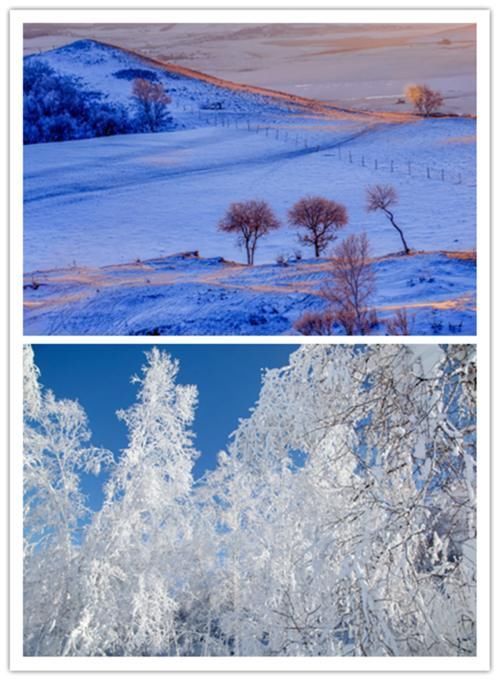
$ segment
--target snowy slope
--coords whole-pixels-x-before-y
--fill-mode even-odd
[[[44,335],[112,334],[127,335],[207,335],[268,335],[293,333],[293,323],[304,311],[325,309],[325,302],[319,293],[328,276],[331,263],[325,259],[249,267],[227,262],[219,258],[204,259],[188,255],[95,269],[77,267],[37,273],[25,277],[25,333]],[[374,263],[377,290],[374,300],[380,321],[389,318],[403,306],[409,311],[411,334],[448,335],[472,335],[475,331],[475,260],[441,252],[387,257]],[[385,328],[381,323],[374,333],[384,335]]]
[[[178,119],[189,119],[188,114],[200,108],[204,110],[222,110],[226,112],[237,113],[262,111],[263,107],[269,112],[287,111],[292,108],[299,108],[292,97],[278,98],[259,93],[258,89],[252,88],[241,93],[234,87],[230,89],[231,84],[224,81],[191,71],[173,64],[166,64],[111,45],[92,40],[79,40],[72,43],[53,50],[25,57],[25,62],[40,60],[48,63],[57,73],[79,77],[87,88],[105,94],[110,102],[116,101],[125,104],[131,104],[132,83],[134,76],[146,78],[163,84],[172,98],[172,110]]]
[[[288,209],[304,194],[322,194],[347,205],[350,221],[345,234],[367,230],[375,256],[397,251],[402,247],[397,234],[382,214],[367,214],[364,207],[366,187],[377,182],[393,184],[401,197],[395,213],[411,247],[420,250],[468,250],[475,247],[475,188],[464,167],[474,168],[474,144],[446,141],[474,133],[474,120],[419,121],[402,125],[383,124],[343,145],[341,159],[335,145],[350,136],[356,124],[337,120],[324,130],[308,119],[293,117],[288,139],[276,139],[273,128],[270,132],[209,126],[166,133],[134,135],[25,146],[25,271],[71,265],[103,265],[160,256],[186,250],[199,250],[203,255],[239,259],[243,256],[234,239],[217,231],[217,224],[230,202],[258,197],[269,201],[285,226],[260,241],[255,262],[270,262],[283,253],[287,255],[300,248],[295,231],[286,225]],[[424,166],[417,160],[424,154],[446,172],[445,180],[426,178]],[[303,146],[304,134],[323,142],[319,152]],[[462,166],[469,183],[455,184],[453,173]],[[407,175],[406,159],[413,159],[412,176]],[[395,172],[389,172],[388,159],[396,158]],[[374,171],[373,158],[379,158],[379,169]],[[366,166],[361,165],[362,153]]]

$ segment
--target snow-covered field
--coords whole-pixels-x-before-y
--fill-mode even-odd
[[[105,268],[69,268],[25,277],[25,332],[38,335],[80,335],[91,334],[114,335],[269,335],[294,334],[293,323],[305,311],[324,309],[327,305],[319,292],[327,280],[331,264],[327,259],[290,262],[285,265],[272,264],[250,267],[224,261],[219,258],[203,259],[186,255]],[[421,335],[471,335],[475,333],[475,260],[442,253],[386,257],[374,262],[378,290],[374,300],[380,322],[374,333],[385,335],[384,320],[390,319],[398,308],[405,307],[408,312],[411,333]]]
[[[227,87],[213,79],[169,70],[152,62],[145,62],[171,92],[176,131],[25,146],[24,159],[24,268],[29,282],[33,272],[45,271],[47,280],[58,280],[53,268],[94,268],[168,256],[177,252],[197,251],[205,258],[243,259],[234,238],[218,231],[217,226],[230,202],[254,198],[268,200],[282,222],[282,228],[260,240],[256,255],[257,268],[251,274],[252,286],[263,286],[257,298],[274,307],[271,296],[265,292],[267,272],[279,256],[290,257],[300,250],[304,259],[312,255],[298,243],[296,230],[287,225],[287,210],[304,194],[322,195],[346,205],[350,220],[342,235],[367,231],[374,257],[400,251],[399,237],[382,214],[365,212],[366,187],[378,183],[394,185],[400,202],[393,210],[411,248],[420,251],[469,251],[475,248],[475,120],[470,118],[418,119],[414,117],[380,116],[341,110],[278,95],[274,98],[254,88]],[[154,323],[148,296],[139,288],[127,289],[125,310],[111,301],[84,309],[81,301],[64,305],[64,321],[31,306],[31,292],[27,289],[26,333],[135,333],[144,328],[163,326],[169,333],[248,333],[248,326],[226,301],[226,314],[212,316],[216,323],[211,325],[198,284],[188,281],[193,270],[182,265],[178,274],[183,281],[157,295],[167,299],[171,325],[163,318]],[[130,102],[131,81],[115,76],[121,70],[145,65],[135,55],[86,41],[38,56],[60,71],[81,76],[90,87],[108,93],[112,101]],[[421,298],[406,282],[418,275],[408,259],[399,259],[395,274],[377,277],[378,304],[410,305]],[[464,280],[464,261],[446,259],[447,275],[460,281],[460,293],[475,294],[473,263],[468,261]],[[302,308],[295,294],[286,293],[286,305],[293,311],[282,325],[265,325],[254,333],[285,333]],[[426,301],[438,300],[443,293],[435,282],[429,282],[424,295]],[[236,308],[248,307],[242,296],[255,300],[255,293],[238,289]],[[473,312],[463,315],[462,333],[473,328]],[[43,301],[50,286],[36,289],[37,303]],[[420,333],[429,333],[430,317],[417,325]],[[206,109],[219,101],[222,109]],[[423,266],[432,272],[433,260]],[[123,293],[116,289],[113,294],[123,299]]]

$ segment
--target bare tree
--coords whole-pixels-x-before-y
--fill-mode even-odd
[[[348,237],[337,246],[334,253],[333,268],[331,272],[332,281],[323,288],[322,294],[332,305],[336,319],[344,329],[347,335],[365,335],[370,333],[371,329],[377,322],[375,310],[369,307],[371,299],[375,290],[375,278],[369,255],[369,243],[365,233],[358,235],[352,235]]]
[[[247,264],[254,265],[254,256],[258,240],[263,236],[271,231],[279,228],[281,224],[269,205],[265,201],[249,200],[249,201],[233,203],[230,205],[223,219],[219,222],[218,229],[225,232],[238,234],[238,244],[245,248],[247,259]]]
[[[288,216],[292,225],[304,228],[306,232],[298,236],[302,244],[313,245],[316,258],[325,250],[329,243],[336,239],[336,232],[347,224],[348,218],[346,209],[343,205],[319,196],[309,196],[299,200],[289,211]]]
[[[410,250],[400,227],[396,224],[393,212],[389,209],[398,202],[398,196],[396,191],[391,185],[377,185],[367,188],[367,200],[366,211],[373,212],[382,210],[393,226],[399,233],[404,249],[406,255],[410,254]]]
[[[405,92],[405,96],[408,101],[413,104],[417,112],[427,117],[435,113],[443,103],[443,98],[440,92],[432,89],[425,85],[413,84],[406,87]]]
[[[161,84],[150,81],[146,79],[139,78],[134,80],[132,93],[137,107],[138,115],[144,126],[148,131],[155,132],[161,130],[169,121],[169,116],[167,106],[171,101],[171,99]]]
[[[329,310],[319,312],[306,312],[294,322],[294,329],[303,335],[332,335],[335,321],[335,314]]]

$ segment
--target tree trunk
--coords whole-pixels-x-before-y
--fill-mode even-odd
[[[391,211],[385,209],[386,214],[388,217],[393,227],[397,230],[399,234],[404,247],[405,253],[407,256],[410,252],[410,250],[407,243],[405,239],[402,231],[399,227],[394,221],[394,217]]]

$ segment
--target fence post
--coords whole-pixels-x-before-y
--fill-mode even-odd
[[[363,154],[361,158],[361,163],[362,167],[365,167],[365,159]]]
[[[394,162],[395,161],[391,160],[390,165],[390,172],[393,173],[394,171]]]
[[[430,179],[431,177],[430,173],[430,169],[428,166],[426,169],[426,173],[427,179]]]

